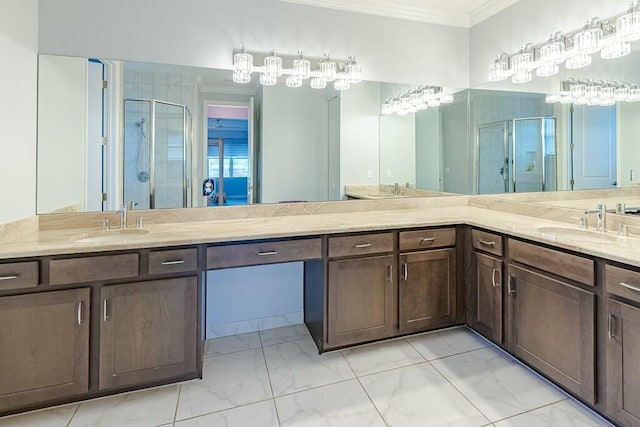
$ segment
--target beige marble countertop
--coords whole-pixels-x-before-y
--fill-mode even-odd
[[[148,234],[130,239],[96,243],[75,242],[73,237],[96,228],[87,229],[86,222],[72,227],[72,220],[94,218],[97,214],[68,214],[58,217],[58,227],[51,225],[51,216],[36,222],[32,219],[16,223],[11,227],[0,227],[0,260],[34,256],[111,251],[119,250],[290,237],[434,226],[467,224],[579,252],[633,265],[640,266],[640,237],[618,237],[615,232],[609,232],[610,242],[585,242],[565,238],[557,240],[538,229],[542,227],[559,227],[578,230],[574,216],[576,211],[565,208],[515,202],[498,202],[486,198],[459,196],[447,198],[426,198],[379,201],[356,201],[335,203],[297,204],[293,206],[251,207],[228,211],[202,210],[198,212],[184,212],[185,218],[179,219],[181,210],[144,214],[159,217],[145,226]],[[259,216],[248,215],[254,211],[261,211]],[[640,218],[629,225],[640,224]]]
[[[400,186],[398,194],[394,194],[394,185],[361,185],[357,186],[345,186],[345,196],[360,199],[370,200],[375,199],[398,198],[402,197],[406,198],[413,197],[429,197],[452,196],[460,196],[457,194],[418,189],[410,187]]]

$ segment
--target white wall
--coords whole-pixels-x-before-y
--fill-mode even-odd
[[[440,116],[441,108],[431,108],[415,114],[415,128],[416,148],[415,159],[416,179],[415,186],[419,189],[435,191],[441,191],[441,138],[440,131],[441,123]]]
[[[40,0],[40,52],[47,53],[221,68],[230,68],[232,52],[243,44],[250,50],[268,52],[271,47],[282,54],[294,55],[299,50],[312,57],[321,57],[325,52],[336,58],[346,58],[353,54],[364,67],[366,80],[403,82],[420,84],[431,83],[457,87],[468,87],[469,30],[460,28],[318,8],[272,0],[111,0],[106,7],[105,2],[80,0]]]
[[[380,83],[374,82],[363,82],[340,94],[340,165],[341,197],[344,193],[344,185],[377,185],[379,181],[379,127],[380,101]]]
[[[282,85],[263,87],[262,110],[262,155],[261,202],[266,203],[275,203],[285,201],[320,201],[328,199],[328,103],[324,91],[315,90],[306,85],[295,90]]]
[[[37,0],[1,0],[0,5],[0,50],[3,64],[0,71],[0,223],[7,222],[34,215],[36,210],[36,137],[37,97],[38,5]]]
[[[518,51],[520,47],[528,42],[535,44],[548,39],[551,34],[557,31],[568,31],[582,27],[588,18],[595,17],[605,18],[623,11],[628,3],[624,1],[578,0],[520,0],[512,6],[472,27],[470,31],[470,69],[469,82],[472,87],[488,82],[488,67],[494,60],[496,56],[503,52],[510,54]]]
[[[392,115],[384,115],[379,117],[379,127],[380,184],[391,185],[398,182],[403,187],[407,182],[414,186],[416,182],[416,147],[415,114],[399,115],[394,114]]]
[[[38,114],[38,144],[37,209],[40,214],[61,210],[85,211],[85,157],[87,129],[86,125],[87,113],[87,60],[83,58],[48,56],[41,56],[39,61]]]
[[[618,186],[626,187],[630,185],[638,185],[640,181],[638,174],[640,171],[640,119],[640,103],[619,103],[617,111],[618,123],[618,149],[617,156],[618,164],[617,168],[618,176]]]

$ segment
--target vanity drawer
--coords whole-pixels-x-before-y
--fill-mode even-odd
[[[198,264],[197,248],[189,248],[187,249],[155,250],[150,252],[148,256],[149,265],[148,266],[148,271],[149,275],[172,273],[190,272],[191,271],[197,270]]]
[[[351,236],[329,237],[328,242],[328,253],[329,257],[339,257],[365,255],[377,253],[393,252],[393,233],[383,233],[367,234]]]
[[[499,256],[503,256],[503,241],[502,236],[492,233],[484,231],[473,229],[471,234],[472,238],[472,242],[473,248]]]
[[[593,260],[536,245],[527,243],[521,241],[509,239],[508,252],[511,260],[535,267],[540,269],[593,287],[595,283],[595,270]]]
[[[610,265],[606,265],[604,274],[605,290],[610,293],[616,295],[626,298],[635,302],[640,302],[640,272],[635,271]]]
[[[443,228],[441,229],[434,229],[411,231],[404,231],[399,233],[399,248],[401,251],[410,250],[415,250],[430,249],[455,246],[456,242],[456,228]]]
[[[32,288],[37,287],[39,279],[39,265],[38,261],[32,261],[28,262],[24,262],[0,264],[0,291],[17,289]]]
[[[58,285],[96,281],[129,278],[138,276],[139,270],[139,257],[138,253],[128,253],[130,254],[84,257],[52,260],[49,265],[49,281],[50,285]]]
[[[207,248],[207,269],[216,269],[234,267],[266,264],[299,261],[314,259],[318,259],[322,257],[322,244],[320,238],[307,239],[239,244],[232,244],[220,246],[214,246]]]

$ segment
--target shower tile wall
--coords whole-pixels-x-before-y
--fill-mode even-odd
[[[167,185],[156,185],[156,207],[182,207],[182,189],[183,167],[181,139],[172,133],[172,129],[182,129],[182,112],[178,118],[177,109],[167,108],[158,108],[156,115],[156,160],[155,165],[156,177],[166,181]],[[175,73],[127,70],[125,64],[123,94],[125,98],[133,98],[152,99],[185,105],[189,108],[195,118],[197,94],[197,77]],[[141,209],[149,208],[149,183],[139,181],[138,176],[140,143],[126,144],[125,151],[125,200],[134,200],[137,204],[136,208]],[[143,127],[147,144],[151,131],[150,127],[151,119],[148,103],[129,103],[125,115],[125,141],[141,141],[140,128],[135,126],[142,118],[146,118]],[[180,157],[171,153],[180,153]]]
[[[520,118],[539,117],[552,117],[554,113],[554,106],[545,102],[544,95],[538,94],[515,93],[494,91],[471,90],[470,127],[476,136],[476,129],[481,125]],[[503,166],[503,158],[494,156],[487,156],[479,159],[478,170],[491,171],[499,171]],[[485,188],[480,193],[492,192],[492,190]],[[496,192],[502,192],[502,187]]]

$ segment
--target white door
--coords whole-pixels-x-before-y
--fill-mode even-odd
[[[573,121],[573,168],[574,190],[615,188],[616,184],[616,107],[584,106],[574,106]]]

